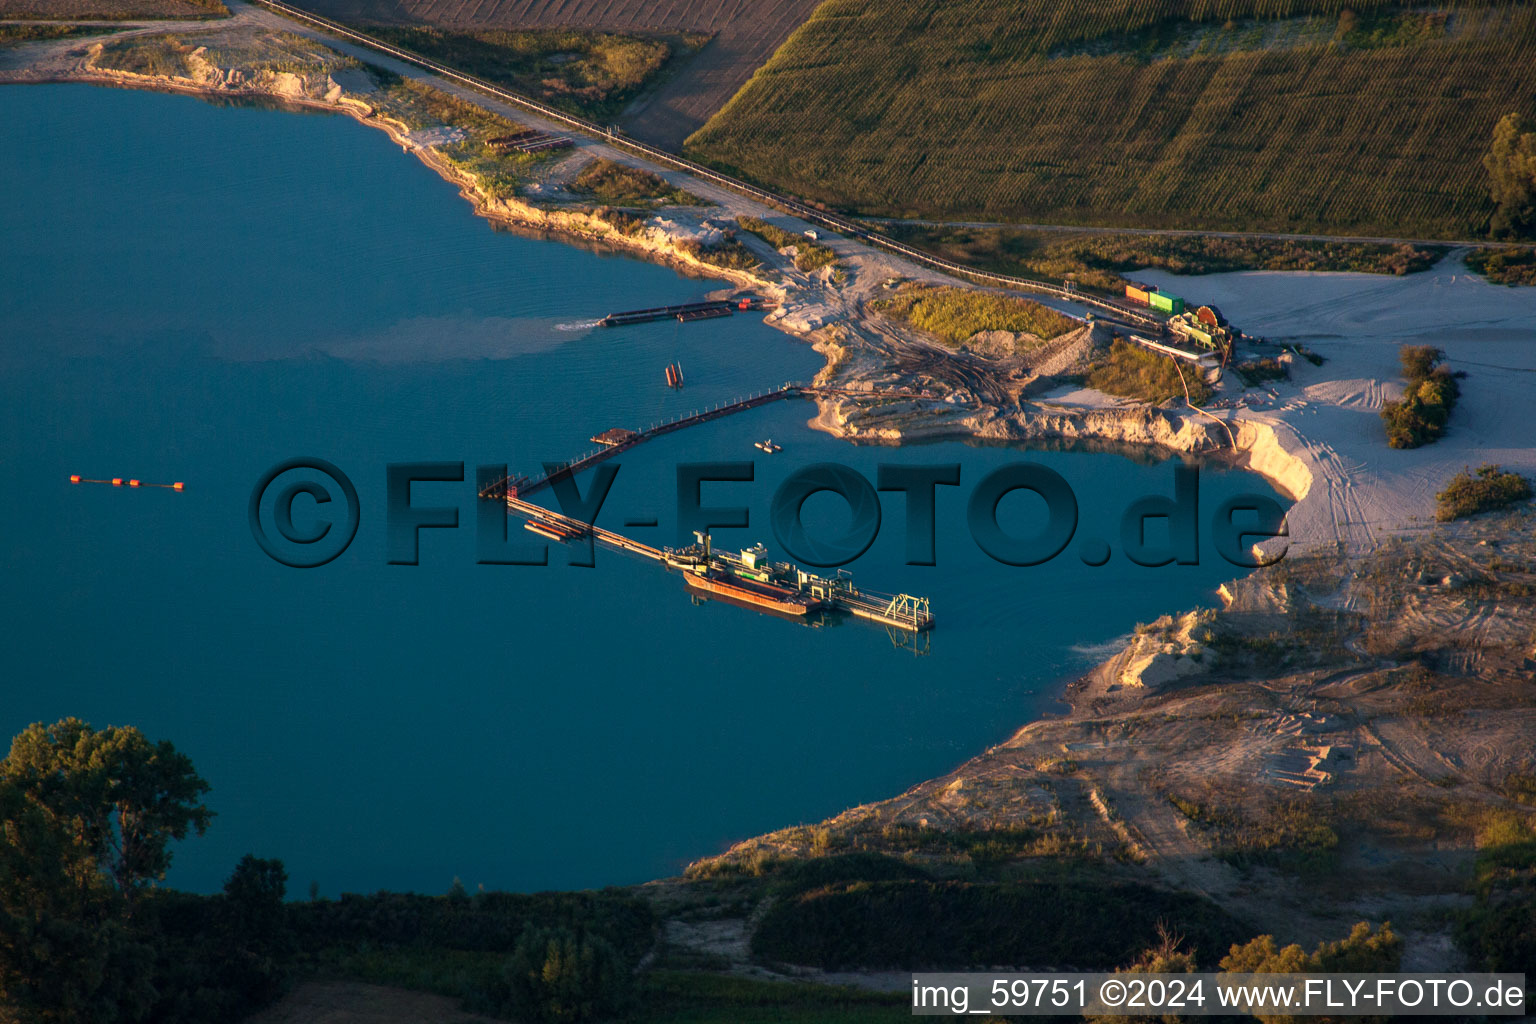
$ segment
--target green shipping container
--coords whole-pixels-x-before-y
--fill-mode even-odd
[[[1149,296],[1149,304],[1153,309],[1172,314],[1178,314],[1184,312],[1184,299],[1159,292],[1151,292]]]

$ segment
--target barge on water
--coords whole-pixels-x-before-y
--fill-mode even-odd
[[[821,608],[839,611],[883,625],[913,633],[925,632],[933,628],[934,622],[928,599],[904,594],[890,595],[861,590],[854,585],[851,573],[840,569],[834,577],[823,577],[804,571],[794,564],[769,560],[767,549],[761,544],[734,554],[715,551],[707,532],[698,532],[698,544],[680,549],[665,549],[664,560],[667,565],[683,572],[687,583],[697,589],[711,589],[696,583],[698,579],[734,578],[739,586],[772,587],[774,591],[796,594],[812,603],[807,610]],[[737,595],[728,595],[749,604],[764,606],[759,602]]]
[[[597,325],[601,327],[612,327],[674,318],[682,321],[731,315],[734,309],[733,304],[725,301],[706,301],[611,313],[599,320]]]
[[[710,300],[611,313],[597,321],[597,326],[610,327],[648,322],[665,319],[674,319],[684,323],[729,316],[736,312],[761,311],[772,307],[773,301],[747,295],[728,300]]]

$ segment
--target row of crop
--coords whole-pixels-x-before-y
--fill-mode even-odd
[[[1151,27],[1170,23],[1221,24],[1250,20],[1265,22],[1312,17],[1353,19],[1402,8],[1401,0],[1091,0],[1070,4],[1033,2],[1021,4],[1015,0],[905,0],[875,4],[865,0],[826,0],[775,56],[774,63],[811,66],[849,38],[891,39],[921,45],[926,38],[942,44],[961,37],[983,61],[994,54],[1047,53],[1067,44],[1128,36]],[[1435,6],[1446,10],[1475,9],[1506,5],[1509,0],[1443,0]]]
[[[1000,55],[997,42],[978,58],[957,37],[951,50],[942,36],[919,42],[901,28],[872,41],[849,38],[858,22],[800,36],[689,144],[695,151],[822,201],[879,214],[984,215],[993,219],[1089,219],[1106,211],[1150,227],[1181,221],[1193,210],[1207,227],[1341,228],[1463,236],[1477,231],[1489,211],[1481,160],[1492,126],[1503,113],[1536,105],[1519,72],[1536,56],[1536,11],[1500,9],[1509,30],[1497,36],[1449,37],[1428,44],[1354,51],[1315,47],[1143,62],[1119,55],[1046,58],[1028,54]],[[1215,170],[1223,186],[1209,187]]]

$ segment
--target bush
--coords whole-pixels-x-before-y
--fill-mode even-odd
[[[1196,406],[1205,404],[1212,395],[1200,372],[1193,369],[1186,371],[1179,367],[1171,356],[1161,356],[1119,338],[1112,343],[1108,356],[1094,364],[1089,373],[1087,385],[1102,392],[1156,404],[1171,399],[1184,399],[1187,386],[1189,401]]]
[[[1490,283],[1512,285],[1536,286],[1536,247],[1512,249],[1478,249],[1467,256],[1466,263],[1470,269],[1486,278]]]
[[[630,966],[612,945],[595,935],[580,935],[566,928],[543,929],[528,925],[502,971],[508,992],[502,1011],[519,1020],[565,1024],[610,1019],[632,1004],[636,992]]]
[[[1450,414],[1459,396],[1459,388],[1455,376],[1443,364],[1445,356],[1443,351],[1430,346],[1404,346],[1399,353],[1406,381],[1405,396],[1401,401],[1385,403],[1380,414],[1386,426],[1389,447],[1400,449],[1416,448],[1434,441],[1444,434]]]
[[[1437,520],[1446,522],[1505,507],[1532,498],[1532,489],[1528,480],[1516,473],[1503,471],[1499,465],[1485,463],[1474,472],[1467,468],[1456,475],[1437,496]]]

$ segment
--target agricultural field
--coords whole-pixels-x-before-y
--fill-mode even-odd
[[[106,20],[165,19],[199,19],[229,16],[230,12],[220,0],[0,0],[0,19]]]
[[[664,0],[655,3],[648,0],[298,0],[300,5],[343,22],[430,26],[460,33],[493,29],[580,29],[655,36],[700,35],[711,37],[708,45],[672,72],[655,90],[644,95],[618,120],[628,132],[657,144],[675,147],[719,110],[770,57],[778,46],[815,10],[818,0]]]
[[[672,61],[693,53],[708,40],[694,35],[672,41],[621,34],[570,30],[447,32],[434,28],[380,26],[372,31],[387,41],[585,117],[611,120]]]
[[[1536,115],[1536,7],[1462,0],[1413,9],[1362,0],[1093,0],[1071,5],[1041,0],[827,0],[727,106],[687,142],[690,155],[837,208],[869,215],[964,220],[1459,239],[1485,237],[1493,209],[1484,162],[1496,123],[1507,114]]]

